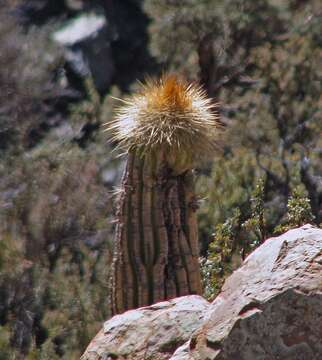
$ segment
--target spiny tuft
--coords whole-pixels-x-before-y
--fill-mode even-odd
[[[177,173],[181,172],[199,165],[203,161],[212,156],[217,147],[217,142],[221,128],[217,111],[217,104],[213,103],[211,99],[207,98],[205,91],[196,85],[187,83],[183,80],[173,75],[162,76],[159,80],[149,80],[141,87],[141,91],[126,100],[121,101],[125,104],[119,108],[112,123],[107,124],[107,130],[112,131],[115,138],[126,151],[137,150],[144,154],[150,153],[154,151],[164,153],[169,166]]]
[[[165,110],[174,112],[179,111],[187,111],[187,109],[191,109],[192,103],[191,97],[186,90],[187,85],[182,82],[178,80],[174,75],[170,75],[166,78],[163,78],[159,83],[155,83],[151,82],[147,84],[146,89],[145,95],[147,99],[147,105],[150,111],[165,111]]]

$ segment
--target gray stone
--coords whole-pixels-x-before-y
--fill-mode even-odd
[[[82,360],[117,359],[119,360],[124,359],[140,360],[144,359],[159,360],[169,359],[176,348],[188,340],[193,331],[197,329],[201,324],[205,313],[210,304],[206,300],[199,296],[195,295],[190,295],[163,302],[147,307],[128,311],[120,315],[117,315],[105,323],[103,328],[91,342],[81,359]]]
[[[93,78],[95,85],[99,91],[105,91],[110,86],[114,72],[114,62],[112,56],[110,45],[115,36],[113,32],[108,26],[107,20],[103,14],[89,13],[84,13],[67,22],[63,27],[52,34],[52,37],[54,41],[64,47],[64,51],[65,57],[74,71],[79,75],[85,77],[91,74]]]
[[[175,360],[322,360],[322,230],[308,225],[299,228],[289,231],[279,237],[268,239],[245,260],[244,264],[227,279],[219,296],[210,304],[201,297],[192,295],[175,299],[139,309],[126,312],[107,321],[102,329],[90,344],[81,360],[115,359],[150,360],[168,359]]]
[[[221,292],[211,305],[209,311],[209,317],[186,344],[175,352],[171,360],[209,360],[213,359],[224,360],[232,359],[241,360],[273,360],[277,359],[290,360],[322,360],[322,230],[306,225],[299,229],[292,230],[279,237],[269,239],[246,259],[242,267],[234,273],[226,282]]]
[[[53,35],[53,39],[60,44],[67,46],[71,46],[81,42],[88,39],[94,39],[97,35],[106,25],[106,20],[104,16],[91,13],[83,14],[74,19],[70,21],[63,27],[57,31]]]

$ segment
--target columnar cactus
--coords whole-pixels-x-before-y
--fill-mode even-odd
[[[125,101],[108,130],[113,131],[115,138],[126,151],[128,155],[127,163],[122,182],[122,187],[117,214],[114,257],[112,270],[110,299],[113,314],[179,296],[190,294],[201,294],[202,290],[198,259],[199,252],[196,213],[196,202],[194,191],[193,168],[215,151],[219,126],[214,104],[208,99],[200,88],[193,85],[189,85],[174,76],[166,76],[155,82],[147,82],[140,93]]]

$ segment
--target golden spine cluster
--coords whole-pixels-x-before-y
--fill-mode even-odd
[[[177,174],[200,165],[205,160],[212,157],[217,148],[217,142],[221,128],[217,111],[217,104],[207,97],[205,92],[197,85],[189,84],[173,75],[167,75],[158,80],[148,80],[138,93],[127,99],[122,100],[123,106],[119,108],[113,121],[107,125],[107,130],[113,133],[113,138],[127,151],[136,148],[142,153],[148,153],[152,151],[164,151],[169,166]]]

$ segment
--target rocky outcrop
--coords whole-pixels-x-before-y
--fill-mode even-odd
[[[298,229],[291,230],[281,236],[269,239],[246,259],[242,267],[236,271],[226,281],[221,292],[210,306],[199,297],[185,297],[128,312],[113,318],[105,323],[104,328],[89,346],[82,359],[109,359],[107,353],[111,351],[110,359],[147,359],[200,360],[212,359],[225,360],[273,360],[277,359],[290,360],[322,360],[322,230],[306,225]],[[182,322],[188,312],[190,321],[183,324],[185,331],[181,333]],[[193,333],[189,340],[183,344],[183,339],[189,332]],[[133,320],[129,322],[125,319],[130,315]],[[186,311],[179,311],[182,303]],[[167,352],[160,351],[165,346]],[[196,321],[192,320],[194,311]]]
[[[122,359],[128,359],[139,360],[146,359],[155,360],[168,359],[178,347],[188,340],[190,336],[201,324],[203,320],[203,316],[210,304],[200,296],[194,295],[173,299],[169,301],[161,302],[151,306],[128,311],[120,315],[115,316],[104,324],[103,328],[96,336],[91,343],[82,357],[81,360]]]
[[[221,292],[212,304],[209,310],[210,315],[203,325],[191,338],[188,346],[177,351],[171,360],[206,359],[271,360],[275,359],[292,360],[308,359],[315,360],[322,359],[322,230],[307,225],[299,229],[292,230],[279,237],[269,239],[246,259],[242,267],[233,274],[226,282]]]

